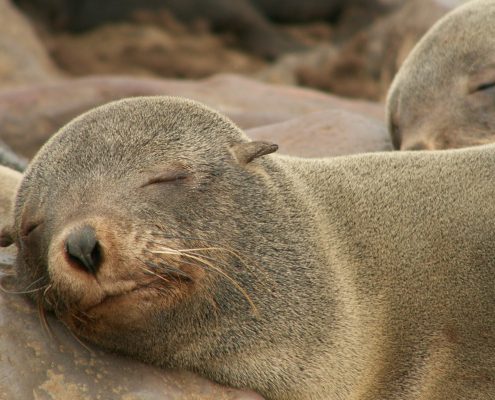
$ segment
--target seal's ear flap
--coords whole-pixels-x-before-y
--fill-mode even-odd
[[[256,158],[272,153],[278,150],[278,145],[273,143],[261,141],[252,141],[250,142],[240,143],[233,146],[231,149],[232,154],[239,164],[243,165],[247,164]]]
[[[0,247],[7,247],[14,243],[13,231],[12,227],[7,226],[0,230]]]

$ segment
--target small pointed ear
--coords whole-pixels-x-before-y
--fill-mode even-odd
[[[7,226],[0,230],[0,247],[7,247],[14,243],[13,231],[13,227]]]
[[[278,145],[273,143],[261,141],[252,141],[250,142],[240,143],[235,145],[231,148],[231,152],[239,164],[247,164],[256,158],[272,153],[278,150]]]

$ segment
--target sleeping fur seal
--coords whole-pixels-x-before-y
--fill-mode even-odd
[[[407,58],[394,79],[388,94],[387,107],[387,117],[389,128],[395,148],[403,150],[415,150],[457,148],[493,142],[495,137],[495,114],[493,107],[495,96],[495,26],[493,22],[495,15],[495,0],[473,0],[449,13],[437,22],[420,41]]]
[[[95,109],[70,122],[45,144],[28,168],[16,197],[14,227],[3,231],[3,244],[14,241],[18,247],[17,272],[20,287],[42,285],[35,299],[65,322],[75,334],[100,345],[156,365],[190,370],[230,386],[253,389],[271,400],[360,399],[489,399],[495,396],[495,228],[493,200],[495,196],[495,146],[436,152],[377,153],[325,159],[307,159],[274,155],[276,144],[250,141],[231,121],[197,102],[165,97],[124,99]]]

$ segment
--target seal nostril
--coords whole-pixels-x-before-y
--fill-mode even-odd
[[[85,226],[70,233],[67,238],[65,244],[65,248],[69,258],[81,268],[94,275],[97,273],[102,260],[100,243],[97,241],[95,229],[89,226]]]

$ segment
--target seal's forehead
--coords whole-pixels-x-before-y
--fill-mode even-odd
[[[495,17],[495,0],[488,1],[473,1],[457,8],[438,21],[425,35],[411,52],[397,74],[390,91],[390,99],[407,104],[412,103],[424,104],[425,109],[429,109],[436,104],[445,103],[446,91],[450,99],[458,98],[466,92],[466,82],[472,74],[487,66],[495,63],[495,55],[493,51],[495,47],[495,25],[493,21]]]
[[[190,157],[193,153],[197,159],[215,157],[228,151],[229,146],[249,140],[235,124],[215,111],[197,102],[178,98],[157,96],[126,99],[96,108],[75,119],[64,127],[42,147],[34,161],[61,165],[67,163],[71,165],[84,163],[103,164],[113,163],[117,160],[130,163],[142,163],[144,159],[166,159],[170,157]]]
[[[165,141],[175,141],[187,139],[193,136],[197,142],[202,139],[219,141],[239,138],[242,134],[232,121],[213,110],[200,103],[183,98],[155,96],[125,99],[96,108],[76,119],[63,129],[76,137],[90,134],[93,140],[112,141],[124,140],[129,141],[149,140],[153,138]]]
[[[88,112],[77,118],[64,127],[45,144],[33,160],[26,174],[26,182],[45,180],[69,187],[75,180],[91,182],[100,176],[115,179],[128,178],[154,167],[180,163],[195,169],[208,165],[213,169],[229,154],[229,149],[236,143],[248,141],[247,137],[227,118],[199,103],[183,99],[166,97],[147,97],[128,99],[111,103]]]
[[[479,62],[486,63],[487,58],[492,55],[495,42],[495,1],[491,0],[470,1],[452,11],[439,20],[423,37],[410,54],[404,64],[411,74],[421,74],[421,80],[427,88],[432,80],[437,82],[453,80],[456,76],[468,74]],[[414,84],[421,84],[420,80],[414,80]],[[495,61],[494,57],[489,61]]]

